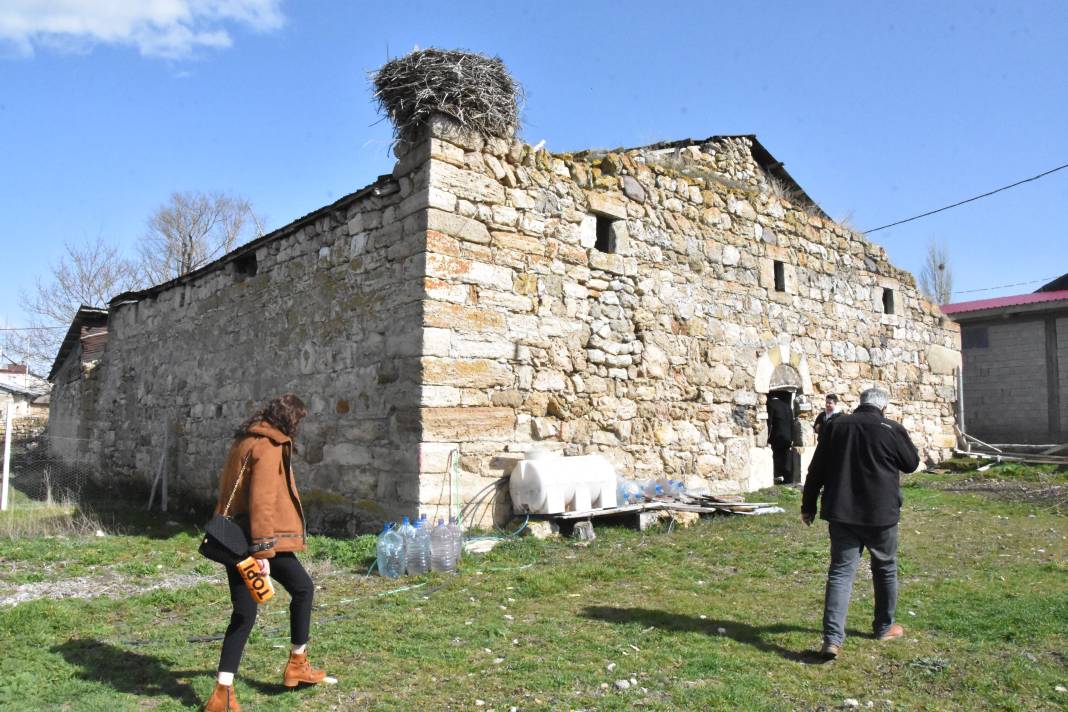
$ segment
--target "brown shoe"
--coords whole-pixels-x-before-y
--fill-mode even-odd
[[[286,688],[294,688],[301,684],[318,684],[326,678],[326,673],[322,670],[314,669],[307,659],[306,653],[291,653],[284,672],[283,683]]]
[[[233,686],[228,686],[217,683],[211,696],[206,703],[204,708],[204,712],[241,712],[241,708],[236,698]]]
[[[825,641],[820,651],[820,656],[827,660],[833,660],[837,658],[841,651],[840,646]]]
[[[888,628],[883,634],[877,637],[877,640],[882,641],[888,641],[898,639],[904,635],[904,627],[895,623]]]

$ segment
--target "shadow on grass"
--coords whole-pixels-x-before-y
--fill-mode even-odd
[[[186,706],[198,706],[202,703],[190,685],[180,681],[179,676],[213,675],[213,671],[173,671],[157,657],[132,652],[92,639],[75,639],[52,647],[52,651],[61,654],[67,662],[79,668],[78,676],[84,680],[103,683],[120,692],[146,697],[169,697]]]
[[[765,626],[753,626],[735,621],[708,619],[651,609],[592,606],[584,608],[581,615],[586,618],[622,624],[639,624],[669,631],[701,633],[710,636],[722,636],[751,646],[761,651],[773,653],[785,659],[805,664],[823,664],[829,662],[820,655],[818,650],[798,651],[788,649],[767,640],[767,636],[788,632],[811,632],[811,628],[782,624],[773,624]],[[848,635],[862,635],[854,630],[850,630]],[[725,629],[725,634],[717,631],[721,628]]]

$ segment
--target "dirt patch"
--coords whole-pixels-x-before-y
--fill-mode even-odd
[[[1068,484],[1055,484],[1039,481],[1006,480],[988,477],[969,477],[949,482],[937,483],[930,486],[946,491],[954,492],[987,494],[1005,500],[1028,503],[1050,507],[1061,513],[1068,513]]]
[[[220,582],[224,580],[222,572],[206,576],[195,574],[177,574],[139,581],[131,580],[130,576],[107,568],[96,575],[21,584],[12,588],[8,587],[0,588],[0,607],[11,606],[44,598],[51,599],[91,599],[102,596],[121,598],[139,595],[163,588],[171,589],[186,588],[208,582]]]

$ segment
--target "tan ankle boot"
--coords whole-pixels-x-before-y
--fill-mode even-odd
[[[292,688],[302,683],[307,684],[317,684],[323,681],[326,676],[324,671],[313,668],[309,662],[306,653],[291,653],[284,672],[283,683],[285,687]]]
[[[227,686],[217,683],[211,696],[206,703],[204,708],[204,712],[241,712],[241,708],[236,698],[233,686]]]

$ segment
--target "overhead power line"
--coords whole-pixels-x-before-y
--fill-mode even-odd
[[[868,234],[912,221],[951,209],[995,194],[1029,182],[1034,181],[1061,170],[1068,168],[1068,163],[1062,165],[1039,174],[996,189],[952,204],[905,219],[871,229],[863,231],[863,234]]]
[[[965,290],[954,291],[953,294],[964,294],[988,291],[1012,287],[1032,284],[1040,282],[1047,282],[1057,278],[1057,276],[1053,276],[1020,282],[995,286],[990,287]]]
[[[43,330],[68,329],[70,326],[44,326],[42,327],[0,327],[0,331],[20,331]]]

